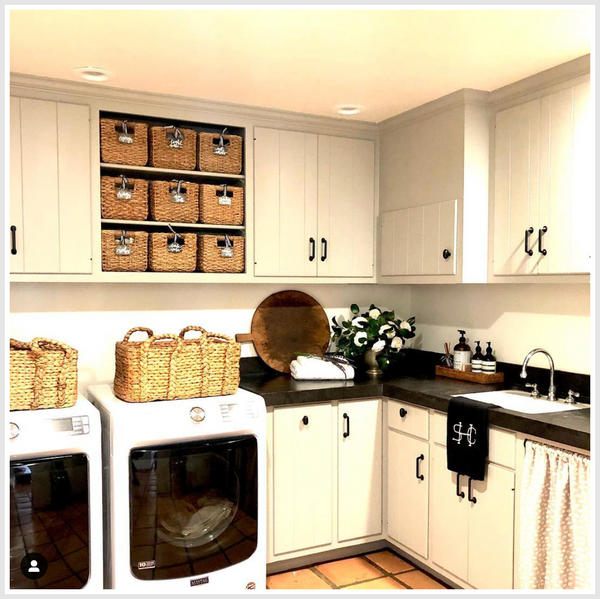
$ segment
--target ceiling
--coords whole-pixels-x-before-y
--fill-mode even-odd
[[[502,10],[257,10],[10,10],[10,71],[77,81],[72,69],[88,65],[112,70],[116,77],[100,85],[171,94],[336,117],[336,105],[357,104],[366,107],[361,114],[345,118],[377,122],[462,88],[492,90],[590,52],[594,17],[589,7],[584,9]]]

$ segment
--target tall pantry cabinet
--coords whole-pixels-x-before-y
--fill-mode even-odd
[[[254,144],[255,276],[292,277],[372,277],[374,273],[375,151],[374,141],[262,128],[254,128]]]

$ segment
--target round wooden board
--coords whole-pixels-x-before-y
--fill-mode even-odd
[[[265,299],[255,311],[251,324],[252,338],[258,355],[268,366],[279,372],[290,373],[290,362],[300,353],[324,354],[328,348],[331,334],[328,318],[323,308],[314,298],[300,291],[289,290],[273,294]]]

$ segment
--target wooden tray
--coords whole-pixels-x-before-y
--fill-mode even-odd
[[[461,371],[442,366],[436,366],[436,375],[439,376],[461,380],[482,384],[491,384],[504,382],[504,374],[501,372],[497,372],[490,374],[471,372],[473,371]]]

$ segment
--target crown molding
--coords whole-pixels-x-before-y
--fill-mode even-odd
[[[379,123],[379,129],[380,133],[388,132],[396,129],[450,110],[459,107],[463,107],[468,105],[475,106],[487,106],[488,102],[489,92],[473,89],[464,88],[451,93],[445,96],[431,101],[385,120]]]
[[[378,131],[377,124],[365,121],[347,120],[342,118],[321,116],[282,110],[256,107],[245,105],[213,101],[182,96],[138,91],[90,83],[65,80],[10,72],[10,88],[30,91],[59,93],[94,101],[102,100],[126,102],[208,112],[225,117],[243,118],[263,123],[272,123],[275,127],[283,124],[322,129],[336,130],[341,133],[377,136]]]

